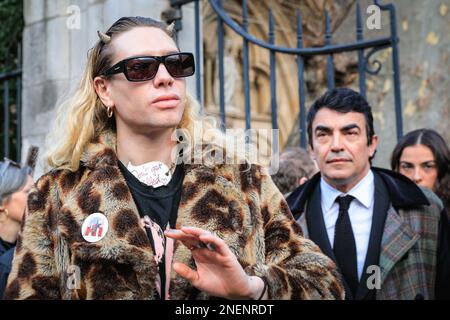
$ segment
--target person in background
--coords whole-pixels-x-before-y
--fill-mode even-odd
[[[27,210],[27,201],[28,195],[33,184],[33,180],[28,167],[22,167],[18,164],[10,160],[5,158],[4,162],[0,162],[0,299],[2,298],[6,285],[9,274],[11,270],[11,264],[13,259],[16,242],[23,218]]]
[[[311,177],[319,171],[318,167],[314,161],[311,157],[310,153],[306,149],[299,147],[286,147],[280,155],[280,161],[285,160],[293,160],[298,161],[299,166],[305,171],[307,179]]]
[[[297,187],[305,182],[318,171],[315,164],[306,150],[299,147],[288,147],[280,154],[279,167],[277,172],[272,177],[273,181],[285,198]]]
[[[433,191],[442,200],[448,215],[450,212],[450,150],[444,139],[435,130],[422,128],[412,131],[401,138],[392,152],[391,165],[392,170],[399,172],[412,180],[417,184]]]
[[[278,171],[273,175],[271,176],[274,183],[283,195],[285,198],[296,188],[303,183],[308,179],[306,171],[300,167],[298,162],[293,159],[286,159],[282,160],[280,159]]]

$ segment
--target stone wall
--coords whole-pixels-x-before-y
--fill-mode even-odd
[[[45,137],[49,131],[56,115],[56,107],[60,101],[69,96],[78,83],[87,59],[87,53],[97,40],[97,30],[105,31],[114,21],[123,16],[147,16],[160,20],[162,11],[170,7],[170,0],[132,0],[128,1],[118,0],[24,0],[24,9],[25,27],[23,35],[23,104],[22,119],[23,123],[22,140],[22,159],[31,144],[40,146],[39,157],[35,175],[35,179],[46,171],[43,155],[46,151],[45,146]],[[183,29],[179,35],[181,50],[195,52],[194,16],[194,8],[193,3],[183,6]],[[191,76],[188,80],[188,89],[195,94],[195,78]],[[79,11],[79,20],[75,19]]]

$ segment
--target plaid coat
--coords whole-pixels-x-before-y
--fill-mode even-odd
[[[29,211],[18,239],[14,261],[6,292],[6,299],[153,299],[158,268],[154,258],[154,253],[144,228],[140,223],[139,213],[125,180],[118,167],[118,162],[115,152],[115,134],[106,132],[90,145],[82,158],[82,163],[78,171],[54,170],[40,178],[29,198]],[[259,276],[267,280],[269,299],[343,299],[344,293],[335,264],[312,242],[304,238],[285,201],[268,175],[264,175],[260,166],[251,166],[250,171],[236,165],[224,165],[212,167],[186,164],[177,222],[177,226],[195,226],[214,232],[221,237],[235,254],[247,274]],[[81,226],[86,216],[97,212],[103,213],[108,218],[109,230],[103,239],[94,243],[87,243],[81,236]],[[170,299],[209,299],[210,297],[194,288],[191,284],[171,270]],[[195,268],[190,250],[176,242],[173,259]],[[73,272],[72,266],[78,266],[80,273],[80,286],[67,286]]]
[[[442,202],[434,193],[426,189],[417,187],[414,183],[399,175],[387,170],[376,168],[371,169],[382,178],[388,189],[390,200],[382,233],[378,267],[380,271],[380,285],[375,295],[378,300],[431,299],[435,297],[436,281],[438,266],[437,256],[441,256],[448,263],[449,255],[448,248],[444,248],[445,252],[437,252],[441,243],[448,243],[448,221],[443,210]],[[320,172],[307,183],[292,193],[288,198],[288,202],[293,213],[304,232],[305,237],[309,237],[308,225],[305,213],[307,209],[310,194],[312,189],[318,186],[320,179]],[[443,270],[447,275],[444,281],[448,281],[448,271]],[[450,283],[445,283],[444,286],[450,287]]]

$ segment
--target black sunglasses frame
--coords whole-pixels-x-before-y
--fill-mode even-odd
[[[124,73],[127,80],[131,82],[139,82],[152,80],[156,75],[158,71],[160,64],[163,63],[166,69],[171,76],[175,78],[182,78],[192,76],[195,72],[195,62],[193,54],[188,52],[179,52],[161,56],[137,56],[124,59],[120,61],[101,74],[104,76],[109,76],[120,73]],[[152,77],[138,80],[130,78],[126,66],[128,61],[140,58],[154,58],[157,62],[156,72]],[[179,55],[186,55],[190,57],[193,62],[192,69],[192,74],[187,75],[183,76],[176,76],[172,74],[166,64],[166,58],[173,56],[177,56]]]

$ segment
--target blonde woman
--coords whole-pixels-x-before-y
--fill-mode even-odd
[[[116,21],[105,34],[99,32],[100,40],[91,51],[86,69],[76,95],[60,107],[60,130],[56,132],[60,141],[50,153],[49,162],[54,169],[40,179],[30,197],[30,209],[16,254],[6,294],[9,299],[206,299],[213,297],[232,299],[343,299],[343,292],[334,263],[321,253],[316,245],[304,239],[281,195],[259,166],[225,164],[209,165],[189,161],[196,146],[208,146],[205,152],[213,153],[221,151],[219,142],[225,137],[215,134],[194,139],[196,127],[213,128],[214,123],[200,116],[198,104],[186,93],[185,77],[192,75],[195,68],[192,54],[180,52],[172,37],[171,27],[148,18],[128,17]],[[178,143],[173,137],[175,129],[182,129],[187,133],[183,144],[191,146],[181,153],[173,152]],[[174,154],[184,161],[178,161]]]
[[[2,299],[4,290],[7,282],[8,276],[10,272],[17,238],[26,209],[28,195],[32,186],[33,181],[28,167],[22,167],[9,159],[5,158],[4,162],[0,162],[0,300]]]

